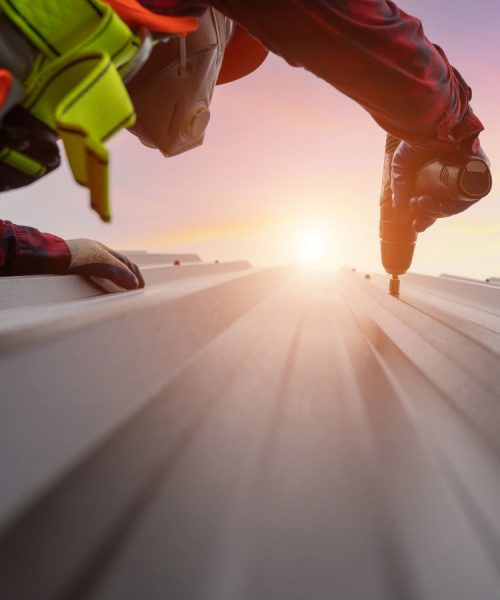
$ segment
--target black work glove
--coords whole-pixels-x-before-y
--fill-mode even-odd
[[[412,223],[412,229],[416,232],[423,232],[428,228],[439,218],[448,217],[459,213],[472,206],[476,202],[462,202],[446,198],[416,195],[414,191],[415,180],[419,170],[423,165],[437,158],[444,157],[452,163],[460,161],[462,157],[475,155],[481,157],[488,163],[488,159],[478,143],[473,146],[472,142],[463,145],[461,149],[455,153],[450,153],[445,155],[432,152],[425,153],[414,150],[407,142],[401,141],[393,154],[391,170],[391,183],[393,206],[403,212],[409,212]]]
[[[128,290],[143,288],[145,284],[139,268],[126,257],[112,250],[101,243],[90,239],[65,240],[71,252],[71,262],[67,274],[76,274],[107,279],[119,286]]]

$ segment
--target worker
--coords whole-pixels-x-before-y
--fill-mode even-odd
[[[107,13],[106,18],[118,16],[130,27],[139,29],[150,28],[155,34],[166,35],[168,43],[160,43],[135,65],[133,74],[127,77],[128,92],[136,105],[139,118],[135,124],[131,118],[122,120],[144,144],[158,148],[168,157],[201,145],[210,114],[209,107],[215,83],[232,81],[254,70],[266,57],[267,51],[244,31],[214,9],[204,12],[196,23],[193,19],[173,19],[156,15],[141,7],[136,0],[104,0],[116,14]],[[10,16],[2,14],[0,2],[0,118],[0,192],[34,183],[60,165],[56,131],[44,121],[45,113],[34,115],[28,109],[20,82],[28,80],[40,46],[43,54],[45,41],[26,39],[31,32],[24,31],[24,23],[15,22],[19,12],[25,11],[26,19],[36,20],[27,3],[18,0],[17,11]],[[78,274],[108,279],[127,290],[144,287],[144,280],[137,266],[125,257],[96,241],[86,239],[64,240],[51,234],[44,234],[33,228],[0,221],[0,275],[57,274]],[[104,220],[108,220],[106,203],[98,200],[92,206]],[[115,88],[99,99],[103,103],[121,91]],[[64,2],[55,6],[54,13],[64,15]],[[2,74],[9,94],[2,94]],[[41,25],[47,27],[43,12],[38,17]],[[68,11],[77,6],[66,0]],[[190,31],[191,35],[187,38],[176,34]],[[100,24],[95,11],[89,14]],[[89,10],[90,3],[84,2],[83,9]],[[71,46],[72,55],[79,56]],[[137,40],[145,47],[144,40]],[[67,42],[64,38],[59,45]]]
[[[158,44],[150,58],[129,82],[129,91],[137,105],[140,118],[132,130],[145,144],[157,147],[168,157],[201,144],[209,116],[209,106],[216,78],[221,83],[236,79],[256,68],[268,53],[263,48],[218,12],[211,10],[200,17],[197,28],[188,39],[178,38],[166,44]],[[27,79],[38,52],[18,27],[0,10],[0,110],[3,104],[3,117],[0,129],[0,191],[5,191],[35,182],[58,167],[60,160],[56,132],[17,103],[7,106],[1,96],[2,73],[8,80],[11,97],[16,95],[15,83]],[[65,240],[50,234],[44,234],[32,228],[0,220],[0,275],[54,274],[78,274],[109,279],[126,290],[145,286],[139,268],[125,257],[96,241],[87,239]],[[186,27],[186,23],[157,17],[143,9],[133,0],[108,0],[111,7],[132,27],[151,27],[156,32],[173,33]],[[20,169],[8,159],[15,153],[39,164],[34,173]],[[184,46],[184,59],[189,62],[190,77],[178,72],[179,46]],[[150,86],[151,74],[160,69],[161,80],[155,79],[155,86]],[[242,51],[246,52],[246,44],[254,47],[246,64]],[[229,60],[222,65],[229,39],[234,49],[227,53]],[[194,30],[193,22],[189,20],[187,27]],[[230,58],[235,54],[239,54],[239,61]]]
[[[143,8],[165,18],[180,18],[188,21],[186,42],[179,41],[181,74],[189,76],[190,86],[174,78],[184,104],[193,108],[193,82],[196,94],[204,87],[196,84],[193,73],[204,81],[206,98],[176,132],[161,115],[162,102],[168,107],[168,94],[176,93],[167,75],[163,96],[144,92],[153,80],[161,83],[171,59],[167,57],[162,70],[162,51],[152,52],[152,72],[141,78],[148,64],[142,66],[129,83],[129,92],[137,106],[161,108],[139,111],[138,123],[127,122],[137,136],[147,145],[159,148],[167,157],[201,143],[209,115],[208,109],[214,82],[222,73],[219,60],[208,75],[204,70],[209,64],[199,60],[198,52],[189,53],[186,48],[194,37],[193,16],[201,20],[216,9],[239,26],[226,26],[225,35],[217,35],[218,57],[237,39],[246,41],[242,44],[234,44],[236,51],[228,62],[230,68],[240,62],[256,65],[262,61],[268,49],[282,56],[292,65],[304,67],[327,81],[363,106],[388,133],[400,140],[391,166],[395,205],[401,206],[416,201],[415,209],[421,213],[415,222],[421,231],[438,217],[457,213],[457,207],[447,205],[439,198],[410,199],[411,184],[417,170],[422,163],[444,154],[451,156],[480,151],[478,138],[483,126],[470,107],[471,91],[457,71],[451,67],[441,49],[431,44],[424,35],[419,21],[403,12],[392,2],[385,0],[298,0],[291,3],[287,0],[139,0]],[[58,267],[52,272],[90,272],[95,264],[99,265],[99,275],[104,276],[111,257],[127,267],[141,286],[137,268],[124,258],[93,242],[74,243],[77,262],[74,266],[71,245],[56,241],[52,244],[60,249],[41,252],[45,256],[34,269],[50,269],[51,262]],[[30,230],[34,243],[16,226],[4,224],[5,240],[14,239],[15,254],[27,248],[27,254],[36,255],[49,237]],[[31,113],[14,109],[4,117],[2,132],[11,146],[20,140],[19,132],[31,127]],[[44,168],[48,172],[57,166],[57,158],[47,159],[55,142],[53,129],[41,126],[32,146],[46,157]],[[132,13],[120,10],[137,0],[106,0],[126,20]],[[94,206],[104,219],[107,214],[102,194],[96,193],[98,199]],[[72,150],[72,140],[63,139],[68,152]],[[78,171],[78,161],[74,160],[73,172]],[[8,265],[5,272],[19,272]],[[63,126],[57,131],[64,137],[65,131]],[[57,262],[58,251],[65,256]],[[90,259],[89,255],[98,255],[98,260]]]
[[[390,0],[214,0],[139,0],[149,10],[165,15],[199,15],[207,6],[214,7],[248,30],[264,47],[281,56],[291,65],[303,67],[320,77],[360,104],[392,138],[399,140],[395,153],[392,147],[388,172],[395,206],[406,212],[411,204],[414,231],[424,231],[439,218],[450,216],[472,206],[474,202],[452,202],[445,198],[424,196],[412,197],[412,188],[421,165],[443,156],[452,163],[459,162],[461,155],[478,155],[487,160],[477,138],[484,127],[470,107],[471,90],[458,71],[450,65],[442,49],[432,44],[425,36],[420,21],[401,10]]]
[[[25,94],[23,82],[37,69],[34,65],[41,54],[35,43],[9,16],[5,3],[0,3],[0,191],[7,191],[36,181],[59,166],[60,160],[55,131],[21,104]],[[31,227],[16,225],[8,221],[0,221],[0,275],[62,274],[78,274],[108,279],[120,287],[130,290],[144,286],[144,280],[137,266],[124,256],[96,241],[87,239],[64,240],[51,234],[45,234]]]

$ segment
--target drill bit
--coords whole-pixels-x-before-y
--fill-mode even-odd
[[[400,287],[400,282],[399,275],[395,274],[392,274],[389,283],[389,294],[396,297],[399,297]]]

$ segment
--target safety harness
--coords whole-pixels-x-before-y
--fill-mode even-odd
[[[135,5],[134,0],[108,0],[109,4],[98,0],[0,0],[0,9],[24,35],[38,51],[29,74],[23,82],[21,92],[17,89],[19,104],[31,114],[56,132],[62,140],[75,181],[90,189],[91,206],[105,222],[110,220],[108,173],[109,155],[104,143],[120,130],[132,125],[135,120],[134,108],[124,85],[125,81],[147,57],[152,39],[143,27],[135,34],[108,4]],[[17,150],[3,147],[0,151],[0,161],[35,178],[40,177],[46,172],[45,166]],[[165,20],[158,28],[164,32],[185,35],[196,28],[196,20],[188,18]],[[10,72],[0,69],[0,110],[15,89]]]

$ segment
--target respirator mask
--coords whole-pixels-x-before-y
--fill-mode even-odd
[[[164,156],[173,156],[203,144],[204,134],[210,118],[210,103],[223,61],[225,49],[233,33],[234,26],[231,20],[213,9],[208,9],[199,19],[199,29],[185,37],[178,37],[156,44],[147,62],[127,85],[129,94],[133,102],[137,117],[136,123],[129,129],[146,146],[159,149]]]

